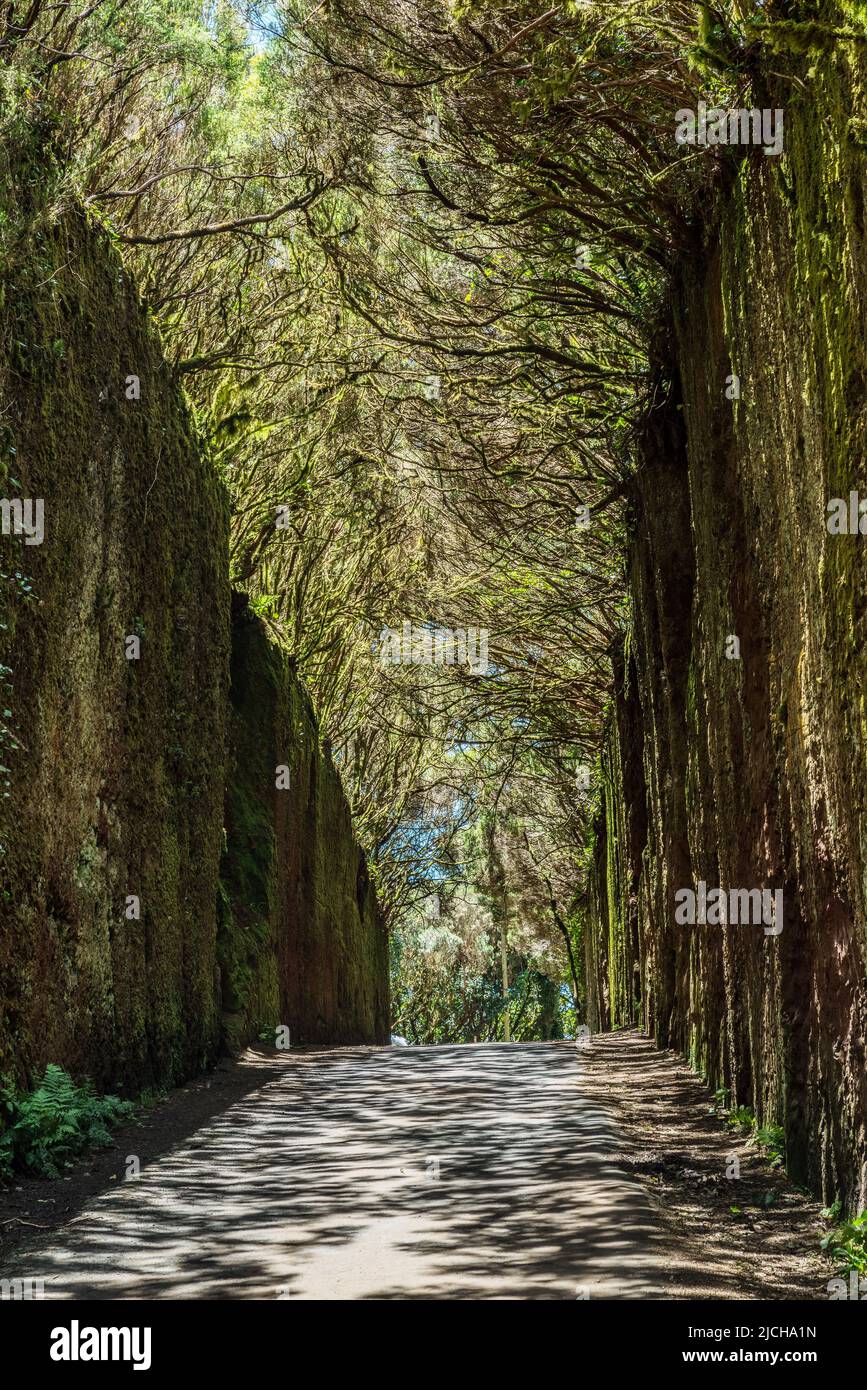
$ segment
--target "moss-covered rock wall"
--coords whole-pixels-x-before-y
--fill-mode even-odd
[[[221,1047],[245,1043],[264,1024],[289,1023],[293,1040],[380,1040],[388,1027],[383,933],[337,776],[322,752],[302,689],[254,623],[231,650],[227,497],[200,445],[193,420],[165,365],[158,336],[109,238],[78,212],[54,220],[34,215],[9,245],[0,288],[4,351],[0,355],[0,493],[7,504],[42,502],[44,534],[40,544],[4,527],[0,581],[0,1074],[27,1083],[49,1060],[106,1085],[136,1087],[174,1083],[205,1067]],[[292,795],[268,802],[275,760],[291,765]],[[257,787],[252,774],[260,766],[271,777]]]
[[[313,709],[288,660],[268,639],[261,621],[251,612],[243,595],[233,598],[233,628],[229,770],[226,807],[226,849],[223,866],[219,947],[225,1032],[230,1041],[286,1027],[292,1043],[388,1041],[389,1027],[387,940],[363,854],[354,836],[345,796],[329,754],[321,749]]]
[[[49,1059],[105,1083],[172,1081],[199,1069],[215,1055],[220,1032],[214,980],[214,896],[221,835],[229,639],[226,499],[200,450],[190,415],[168,378],[159,343],[131,282],[106,239],[74,214],[32,236],[26,255],[3,280],[3,496],[44,502],[44,539],[37,545],[11,534],[2,537],[4,612],[0,659],[6,668],[3,765],[9,768],[0,817],[2,924],[0,936],[0,1071],[25,1078]]]
[[[599,832],[586,950],[609,961],[603,1023],[639,1020],[664,1045],[682,1050],[713,1086],[728,1086],[736,1104],[752,1106],[760,1120],[784,1125],[788,1171],[828,1199],[838,1195],[859,1209],[867,1202],[867,582],[865,536],[829,533],[827,503],[856,491],[867,500],[867,229],[865,225],[865,96],[855,47],[841,41],[805,55],[799,81],[770,91],[761,104],[785,109],[785,151],[781,159],[735,152],[704,234],[675,283],[668,350],[659,366],[669,394],[649,422],[636,492],[631,576],[634,622],[628,657],[618,669],[606,764],[605,814]],[[678,925],[675,894],[702,881],[710,887],[783,890],[783,931],[777,936],[751,925]],[[636,897],[640,1004],[621,983],[631,965],[630,894]],[[635,747],[636,686],[643,775],[624,776],[625,751]],[[630,815],[641,832],[623,840]]]

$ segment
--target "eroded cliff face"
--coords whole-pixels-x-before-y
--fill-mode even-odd
[[[14,534],[2,537],[6,628],[0,635],[0,660],[8,669],[5,763],[10,768],[8,794],[2,803],[2,943],[0,947],[0,1071],[24,1078],[48,1060],[106,1083],[173,1081],[206,1065],[218,1049],[219,1019],[214,987],[215,889],[221,837],[229,642],[228,505],[198,446],[189,414],[167,375],[156,335],[119,260],[103,238],[75,214],[33,240],[32,252],[4,281],[4,495],[44,502],[44,540],[35,545]]]
[[[317,726],[310,702],[285,656],[271,644],[243,595],[234,596],[229,765],[219,947],[226,1038],[241,1040],[284,1025],[293,1043],[387,1042],[389,1034],[388,963],[387,938],[363,854],[354,836],[349,810],[331,757],[320,749]]]
[[[338,777],[322,753],[302,688],[257,627],[231,651],[227,497],[202,449],[184,399],[170,380],[156,333],[108,237],[75,212],[56,222],[34,218],[5,264],[2,288],[2,463],[0,493],[7,502],[42,502],[44,536],[2,535],[0,831],[0,1075],[25,1084],[49,1061],[114,1088],[172,1084],[204,1068],[222,1046],[238,1047],[267,1025],[296,1024],[291,1040],[376,1040],[387,1031],[387,975],[382,931]],[[295,778],[290,801],[274,801],[274,761],[288,762]],[[230,815],[226,853],[224,805]]]
[[[867,1201],[867,902],[867,657],[867,573],[863,535],[829,534],[828,501],[866,490],[867,391],[864,100],[850,52],[840,48],[804,61],[804,83],[769,93],[762,103],[786,110],[785,154],[779,161],[751,151],[737,166],[717,203],[718,215],[674,286],[670,338],[661,371],[672,387],[648,424],[636,493],[631,576],[635,624],[619,669],[604,761],[605,809],[599,831],[586,951],[598,981],[604,959],[608,995],[596,1006],[602,1026],[637,1019],[664,1045],[682,1050],[713,1086],[730,1086],[734,1102],[785,1128],[787,1170],[829,1200],[837,1195],[860,1209]],[[676,922],[676,892],[704,881],[709,888],[783,890],[783,930],[774,936],[759,925],[689,925]],[[629,984],[638,975],[640,1004]]]

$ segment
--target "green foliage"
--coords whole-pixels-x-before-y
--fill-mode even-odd
[[[393,928],[390,940],[391,986],[393,1029],[413,1043],[462,1043],[505,1040],[507,1018],[512,1041],[544,1041],[574,1035],[576,1019],[572,996],[563,981],[556,961],[529,947],[509,949],[510,987],[504,992],[497,932],[489,915],[482,906],[459,899],[440,920],[421,922],[409,920]]]
[[[838,1270],[843,1275],[854,1269],[860,1275],[867,1275],[867,1209],[858,1216],[848,1219],[837,1225],[821,1241],[822,1249],[828,1251],[838,1264]],[[836,1219],[840,1211],[840,1205],[838,1201],[830,1208],[826,1208],[821,1214],[827,1218]]]
[[[748,1134],[752,1132],[756,1123],[755,1117],[752,1110],[746,1106],[739,1106],[729,1111],[727,1115],[727,1122],[734,1129],[743,1134]]]
[[[346,789],[379,896],[391,920],[407,922],[418,880],[452,873],[476,894],[477,921],[395,936],[396,1025],[425,1039],[501,1035],[507,1015],[537,1037],[576,1023],[562,986],[581,1003],[585,953],[573,904],[591,858],[584,847],[603,798],[609,824],[610,1006],[615,1023],[638,1013],[624,904],[626,824],[610,779],[578,791],[575,765],[596,761],[614,643],[627,621],[623,574],[637,424],[659,385],[648,371],[667,271],[691,252],[693,194],[714,176],[720,154],[673,148],[673,111],[692,102],[696,64],[720,94],[742,87],[744,4],[680,7],[601,0],[535,12],[523,3],[435,6],[423,24],[401,0],[366,10],[279,0],[261,16],[220,0],[204,10],[192,0],[133,0],[120,15],[97,4],[76,38],[95,74],[82,84],[74,62],[50,78],[62,97],[46,217],[72,197],[113,227],[160,328],[171,367],[188,388],[233,501],[233,575],[307,682]],[[245,1013],[258,998],[273,851],[239,786],[234,787],[234,880],[220,900],[220,962],[229,1012]],[[377,662],[378,634],[406,619],[430,627],[475,624],[491,636],[491,678],[472,679],[458,666]],[[19,35],[9,143],[43,150],[29,90],[45,80],[45,34]],[[482,865],[453,850],[462,827],[496,817]],[[776,1155],[783,1141],[746,1111],[734,1124]],[[35,231],[12,199],[3,235],[22,245]],[[508,994],[497,954],[500,931],[508,942]],[[51,336],[50,358],[68,357],[66,338]],[[20,351],[29,363],[36,349],[23,333]],[[435,110],[436,141],[422,133]],[[33,272],[54,284],[51,265]]]
[[[785,1161],[785,1133],[782,1126],[769,1122],[760,1125],[751,1108],[745,1105],[734,1108],[728,1108],[729,1088],[721,1088],[715,1092],[714,1113],[724,1116],[729,1126],[740,1134],[749,1136],[749,1145],[760,1150],[772,1168],[782,1167]]]
[[[134,1105],[113,1095],[99,1096],[88,1079],[78,1086],[60,1066],[49,1064],[38,1087],[27,1095],[5,1088],[0,1092],[0,1115],[2,1122],[0,1133],[0,1180],[9,1178],[13,1173],[52,1178],[81,1154],[92,1148],[105,1147],[111,1142],[110,1131],[133,1113]]]
[[[579,967],[566,923],[591,797],[575,795],[574,764],[594,760],[610,643],[623,619],[624,485],[633,465],[634,409],[646,386],[644,327],[653,318],[682,181],[660,141],[623,141],[618,105],[647,108],[648,130],[669,116],[678,73],[660,88],[660,46],[649,21],[612,3],[570,7],[527,26],[522,7],[475,6],[431,51],[426,27],[398,0],[374,19],[353,6],[311,11],[298,0],[279,0],[261,16],[222,0],[204,10],[192,0],[131,0],[120,15],[105,5],[70,12],[88,80],[76,61],[45,69],[55,15],[35,12],[33,33],[16,32],[8,146],[25,153],[40,176],[8,179],[35,189],[46,222],[77,201],[112,229],[161,332],[169,364],[188,390],[233,503],[232,578],[297,663],[337,762],[383,908],[391,918],[406,910],[413,883],[431,862],[441,869],[457,827],[471,811],[519,791],[533,852],[509,865],[520,890],[528,867],[575,984]],[[494,678],[480,682],[458,667],[384,666],[374,658],[381,630],[405,620],[455,629],[471,622],[491,635]],[[10,244],[32,256],[35,220],[16,197],[5,211]],[[422,178],[420,125],[434,110],[443,126]],[[36,166],[48,144],[36,125],[57,108],[51,181]],[[378,25],[399,34],[371,88],[362,74],[383,62]],[[59,331],[48,336],[50,367],[73,346]],[[479,25],[487,52],[509,54],[508,63],[478,66]],[[61,272],[48,263],[31,273],[61,294]],[[576,537],[575,508],[594,506],[593,525]],[[421,389],[431,376],[443,384],[440,404]],[[22,328],[21,352],[29,364],[37,348]],[[451,80],[457,70],[475,74],[467,89]],[[589,261],[576,264],[576,244],[588,241]],[[513,967],[530,969],[528,952],[519,949]]]
[[[689,53],[691,64],[703,75],[709,78],[722,74],[731,74],[731,70],[738,65],[739,55],[730,32],[721,21],[719,13],[706,4],[701,4],[700,8],[698,30],[698,45]]]
[[[800,55],[820,53],[831,53],[843,43],[851,43],[863,52],[867,39],[864,33],[852,27],[843,28],[811,21],[803,22],[778,20],[769,24],[755,25],[755,31],[765,45],[774,53]]]
[[[771,1166],[775,1168],[783,1166],[785,1159],[785,1133],[781,1125],[774,1124],[756,1125],[750,1143],[761,1149]]]
[[[250,604],[251,611],[261,618],[266,621],[276,619],[279,615],[279,609],[280,595],[274,594],[260,594],[251,599]]]

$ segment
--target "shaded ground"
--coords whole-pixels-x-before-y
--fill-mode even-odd
[[[124,1178],[126,1156],[136,1154],[144,1165],[165,1154],[237,1100],[280,1073],[269,1052],[249,1050],[242,1062],[224,1060],[212,1071],[165,1095],[114,1133],[111,1147],[88,1154],[66,1175],[54,1181],[18,1179],[6,1188],[0,1187],[0,1266],[6,1262],[14,1250],[41,1242],[38,1232],[61,1231],[82,1209],[87,1202]]]
[[[708,1112],[708,1093],[678,1064],[632,1032],[596,1038],[587,1050],[564,1044],[307,1050],[247,1059],[177,1094],[163,1106],[147,1148],[147,1130],[124,1132],[109,1167],[118,1177],[53,1233],[19,1228],[25,1243],[1,1264],[4,1277],[45,1278],[48,1298],[517,1298],[825,1297],[826,1267],[817,1254],[817,1209],[764,1169],[740,1180],[738,1205],[746,1210],[746,1184],[780,1187],[779,1206],[735,1218],[728,1183],[715,1181],[735,1144]],[[45,1212],[69,1182],[30,1184]],[[123,1158],[131,1152],[143,1158],[141,1177],[124,1182]],[[216,1107],[191,1125],[190,1103],[201,1104],[203,1088]],[[172,1119],[183,1127],[172,1141]]]
[[[829,1227],[819,1216],[819,1204],[795,1187],[713,1113],[710,1093],[675,1052],[662,1052],[634,1029],[595,1037],[587,1052],[581,1094],[615,1114],[620,1140],[611,1160],[641,1179],[669,1233],[672,1256],[677,1262],[676,1283],[668,1297],[776,1300],[828,1299],[827,1283],[835,1271],[818,1246]],[[740,1177],[726,1177],[733,1156],[739,1160]]]

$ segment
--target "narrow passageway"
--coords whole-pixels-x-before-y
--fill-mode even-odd
[[[141,1175],[89,1200],[74,1219],[27,1244],[0,1274],[43,1279],[49,1299],[557,1299],[826,1298],[827,1263],[819,1254],[816,1206],[709,1113],[707,1090],[675,1055],[661,1053],[635,1030],[622,1030],[581,1047],[568,1043],[293,1050],[267,1058],[250,1054],[239,1070],[262,1068],[262,1080],[194,1130],[178,1129],[163,1153],[143,1162]],[[168,1100],[163,1124],[169,1134],[189,1103],[182,1091]],[[140,1136],[133,1127],[119,1136],[117,1173]],[[740,1152],[738,1180],[726,1179],[733,1147]]]
[[[363,1048],[286,1054],[280,1076],[244,1098],[133,1180],[92,1202],[59,1239],[26,1258],[28,1270],[45,1278],[47,1298],[553,1298],[662,1296],[670,1273],[660,1248],[661,1230],[639,1182],[608,1159],[617,1146],[616,1126],[603,1107],[580,1099],[582,1057],[570,1043],[416,1048]]]

